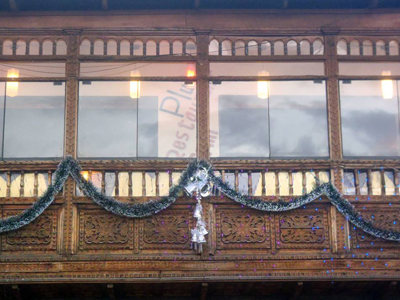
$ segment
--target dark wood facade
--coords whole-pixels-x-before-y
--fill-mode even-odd
[[[144,219],[131,219],[115,216],[98,207],[88,198],[75,195],[75,183],[70,178],[63,191],[41,217],[25,228],[0,235],[0,284],[89,282],[94,283],[149,282],[277,281],[398,280],[400,264],[399,242],[389,242],[371,237],[354,228],[325,198],[301,209],[283,213],[265,213],[244,208],[227,198],[211,197],[203,201],[209,232],[206,250],[200,255],[190,249],[189,231],[193,222],[191,205],[196,202],[186,197],[180,198],[177,203],[160,214]],[[37,39],[40,44],[47,39],[54,43],[61,38],[67,43],[67,54],[42,55],[42,47],[38,55],[1,54],[1,62],[61,61],[66,63],[66,76],[57,79],[66,81],[65,155],[76,157],[78,84],[80,78],[79,63],[85,61],[107,62],[152,61],[191,61],[197,64],[197,94],[198,128],[197,157],[209,160],[209,106],[208,89],[210,80],[249,80],[242,77],[209,77],[209,62],[255,62],[260,61],[325,62],[325,75],[308,77],[327,81],[327,93],[330,159],[268,160],[211,160],[218,170],[253,172],[267,169],[274,172],[300,172],[326,170],[337,188],[343,191],[343,170],[397,171],[400,166],[399,159],[344,159],[342,153],[338,80],[349,78],[338,74],[338,63],[343,61],[400,62],[400,55],[365,56],[337,55],[337,44],[340,39],[379,42],[400,41],[400,11],[287,11],[189,11],[44,13],[0,13],[0,44],[7,39],[12,41]],[[80,44],[84,39],[109,41],[136,40],[196,40],[197,55],[128,56],[116,55],[83,55],[79,53]],[[238,41],[295,41],[320,39],[325,47],[322,55],[286,55],[249,55],[237,56],[209,55],[209,44],[212,39]],[[397,178],[395,195],[387,195],[383,181],[381,195],[373,195],[369,185],[369,195],[346,196],[366,217],[374,213],[381,227],[400,230],[398,221],[400,204]],[[184,170],[187,160],[161,160],[79,160],[83,168],[91,171],[160,172],[168,170]],[[59,161],[1,161],[0,171],[29,173],[54,171]],[[18,213],[32,204],[36,197],[12,197],[8,191],[7,197],[0,198],[0,210],[3,217]],[[304,79],[304,76],[274,76],[268,80]],[[279,180],[277,179],[275,196],[262,196],[273,201],[279,194]],[[108,80],[129,80],[128,77],[113,77]],[[140,80],[164,80],[159,77],[147,77]],[[33,81],[38,79],[20,77],[19,81]],[[373,79],[377,76],[360,76],[359,79]],[[142,197],[136,201],[146,201],[152,197]],[[43,77],[44,82],[56,79]],[[235,239],[230,236],[230,232],[236,232]],[[120,197],[120,201],[128,201],[127,197]],[[395,81],[400,76],[391,76]],[[175,80],[185,80],[176,76]]]

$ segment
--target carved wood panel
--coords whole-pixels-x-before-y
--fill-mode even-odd
[[[276,245],[277,249],[321,249],[321,250],[329,248],[329,236],[328,213],[326,208],[317,208],[313,209],[302,209],[281,213],[275,215]]]
[[[269,218],[269,214],[264,212],[258,212],[254,210],[239,208],[234,208],[232,209],[226,208],[218,209],[216,211],[217,250],[230,249],[234,249],[238,250],[243,249],[259,249],[259,250],[271,248]]]
[[[83,251],[88,250],[102,250],[106,251],[113,250],[133,250],[133,220],[128,218],[121,217],[110,213],[104,210],[92,210],[82,211],[79,212],[79,250]]]
[[[45,252],[50,251],[56,251],[57,247],[57,240],[58,222],[57,218],[58,214],[57,210],[46,210],[44,213],[31,223],[17,230],[8,232],[2,234],[2,242],[1,247],[3,251],[41,251]],[[22,210],[5,210],[3,213],[3,218],[22,213]]]
[[[140,248],[141,250],[182,249],[191,250],[191,236],[190,229],[194,228],[195,223],[193,218],[191,209],[175,209],[171,208],[153,216],[139,220],[139,232]]]
[[[397,209],[390,209],[374,208],[370,207],[363,209],[359,207],[358,209],[362,212],[362,216],[370,221],[375,226],[378,228],[383,228],[387,230],[400,232],[400,216]],[[400,248],[400,243],[388,241],[374,237],[351,224],[350,225],[351,248],[356,250],[357,249],[381,249],[383,250],[389,248]]]

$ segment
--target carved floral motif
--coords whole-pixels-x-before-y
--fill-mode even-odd
[[[143,236],[145,243],[150,244],[184,244],[188,242],[190,237],[189,232],[189,222],[187,216],[183,215],[170,215],[165,214],[160,216],[156,216],[152,218],[146,219],[143,224],[144,228],[143,232],[144,236]]]
[[[314,248],[319,247],[326,247],[328,246],[327,215],[326,210],[320,210],[320,212],[312,211],[307,211],[286,213],[276,216],[277,240],[277,248],[305,248],[310,247]]]
[[[253,248],[255,249],[270,248],[269,229],[268,219],[269,215],[264,213],[260,213],[255,211],[239,209],[224,209],[222,210],[217,210],[217,245],[219,249],[241,249],[246,248],[248,249]]]
[[[57,222],[57,212],[50,210],[44,213],[31,223],[17,230],[5,233],[2,243],[2,249],[6,251],[27,250],[56,250]],[[22,211],[7,211],[4,216],[9,216],[18,214]]]
[[[366,233],[360,229],[355,227],[350,224],[352,234],[351,235],[352,247],[356,249],[359,248],[380,248],[384,246],[385,248],[390,247],[400,247],[400,244],[397,242],[386,241],[373,236]],[[370,220],[372,224],[378,228],[381,228],[392,231],[400,231],[400,217],[397,212],[389,211],[364,211],[362,214],[364,218]]]
[[[80,249],[107,249],[108,247],[120,249],[132,249],[132,243],[131,243],[133,235],[132,220],[124,218],[108,213],[97,211],[88,211],[86,212],[81,212],[80,219]]]

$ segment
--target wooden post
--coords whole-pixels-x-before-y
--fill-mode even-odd
[[[197,81],[197,125],[198,131],[197,154],[198,158],[201,159],[208,160],[210,155],[209,146],[210,142],[209,140],[210,136],[209,129],[209,84],[208,80],[209,66],[208,58],[209,40],[208,33],[203,32],[199,32],[197,36],[197,57],[196,72],[198,80]]]

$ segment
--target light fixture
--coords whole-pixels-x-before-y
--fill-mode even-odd
[[[6,83],[6,95],[10,97],[14,97],[18,95],[18,82],[16,81],[11,81]],[[9,69],[7,73],[7,78],[19,78],[19,70],[15,69]]]
[[[394,94],[393,93],[393,81],[389,79],[383,79],[385,80],[381,80],[381,84],[382,94],[383,99],[392,99]],[[383,71],[382,74],[382,76],[391,76],[391,72],[389,71]]]
[[[140,81],[131,80],[130,83],[130,97],[133,98],[131,99],[140,98]],[[130,77],[140,77],[140,72],[136,70],[135,71],[131,71]]]
[[[87,181],[89,180],[89,172],[87,171],[82,171],[81,174],[83,178]]]
[[[194,77],[196,76],[196,72],[194,64],[189,64],[186,72],[186,77]],[[185,86],[190,87],[194,87],[194,81],[187,81],[186,83],[185,81]]]
[[[257,83],[257,92],[258,98],[263,99],[267,99],[269,96],[269,81],[259,80]],[[263,71],[262,71],[258,73],[258,76],[269,76],[269,72]]]

